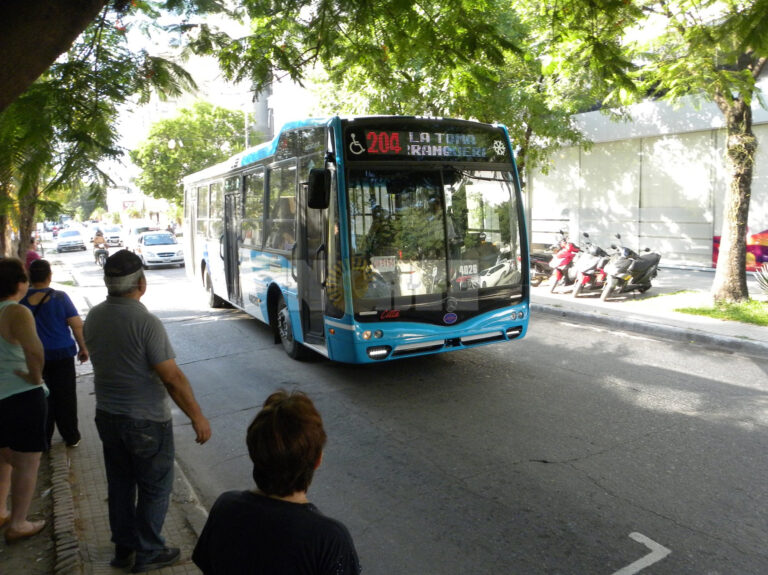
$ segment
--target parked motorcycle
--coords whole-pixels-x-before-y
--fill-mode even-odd
[[[607,277],[600,297],[601,301],[606,301],[608,297],[633,291],[643,293],[652,287],[651,280],[656,277],[661,255],[646,248],[644,254],[640,255],[620,243],[621,238],[620,234],[616,234],[620,246],[611,245],[616,251],[610,258],[604,269]]]
[[[550,292],[554,292],[557,286],[562,285],[568,286],[574,283],[576,279],[576,271],[574,265],[574,261],[577,255],[581,250],[577,245],[567,240],[562,241],[562,246],[552,258],[549,265],[553,268],[551,279],[551,283]]]
[[[550,264],[554,254],[561,249],[563,245],[567,242],[567,237],[564,230],[558,231],[558,239],[555,244],[551,245],[547,251],[534,251],[529,254],[530,266],[530,282],[532,286],[536,287],[551,277],[554,270]]]
[[[583,252],[574,264],[577,275],[572,292],[572,297],[577,297],[585,291],[593,291],[602,290],[605,284],[606,274],[603,268],[609,260],[609,254],[590,240],[588,233],[584,232],[585,244]]]

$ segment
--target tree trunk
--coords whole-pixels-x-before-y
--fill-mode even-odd
[[[24,261],[28,250],[30,246],[30,241],[35,230],[35,217],[38,192],[37,187],[35,190],[19,197],[19,234],[18,257]]]
[[[3,213],[0,213],[0,258],[10,255],[10,218],[7,212],[3,209]],[[6,206],[6,209],[10,209],[10,182],[6,180],[0,179],[0,205]]]
[[[9,255],[10,237],[10,220],[8,216],[3,213],[0,217],[0,258],[5,257]]]
[[[0,52],[3,56],[0,68],[0,113],[20,95],[65,52],[88,25],[94,20],[108,0],[1,0],[0,5]]]
[[[737,302],[749,300],[749,295],[746,280],[746,235],[753,174],[755,153],[757,149],[757,141],[752,131],[752,115],[751,108],[741,100],[735,100],[723,109],[726,121],[727,137],[726,152],[731,175],[731,181],[725,197],[723,220],[719,253],[712,293],[716,302]]]

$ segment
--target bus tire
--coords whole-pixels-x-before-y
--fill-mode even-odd
[[[276,311],[276,327],[280,341],[284,350],[288,356],[294,359],[303,359],[306,355],[306,349],[298,342],[295,339],[289,310],[282,295],[278,299]]]
[[[218,296],[214,292],[213,287],[211,279],[209,272],[206,272],[205,279],[205,288],[208,295],[208,304],[210,308],[220,308],[224,307],[224,300]]]

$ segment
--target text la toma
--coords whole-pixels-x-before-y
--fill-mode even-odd
[[[448,145],[476,145],[477,142],[474,134],[459,134],[430,132],[408,132],[408,139],[409,143]]]

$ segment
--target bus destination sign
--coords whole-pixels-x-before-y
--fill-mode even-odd
[[[442,160],[497,163],[511,162],[505,136],[501,129],[484,129],[476,127],[458,129],[451,125],[446,131],[394,130],[380,129],[369,127],[351,126],[346,133],[346,158],[351,161],[417,161]]]

